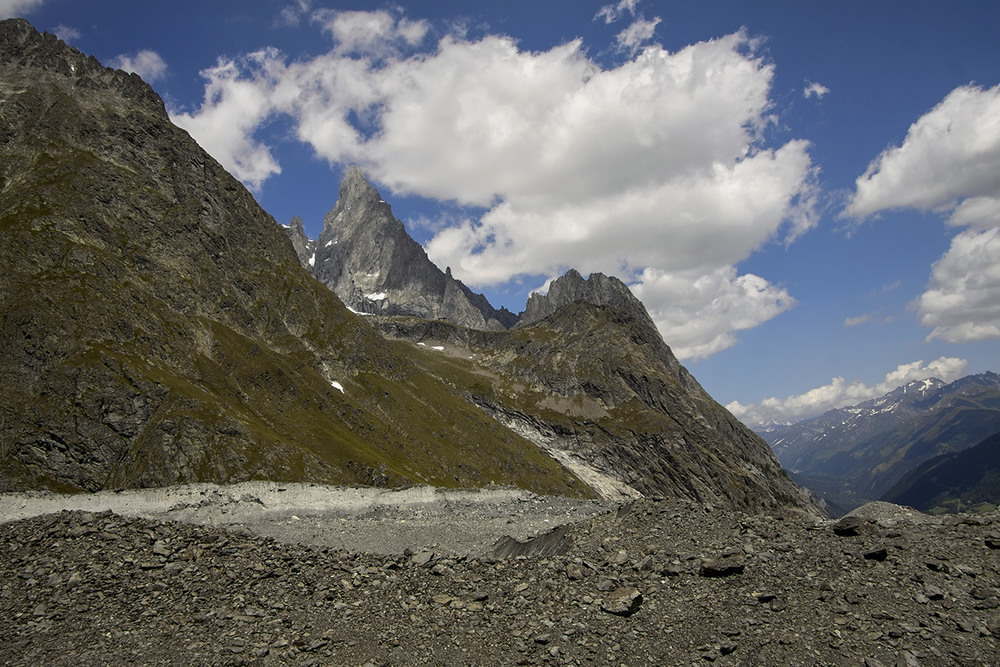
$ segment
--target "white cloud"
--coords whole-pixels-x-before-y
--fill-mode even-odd
[[[959,234],[952,240],[950,248],[933,266],[930,286],[918,299],[918,310],[923,326],[933,329],[927,339],[936,338],[955,343],[1000,338],[1000,228],[995,227],[984,231],[968,230]]]
[[[953,90],[940,104],[917,120],[910,128],[902,145],[885,150],[857,182],[857,190],[845,213],[862,218],[892,208],[914,208],[948,213],[948,225],[968,228],[953,238],[949,250],[933,264],[929,286],[916,302],[922,325],[932,329],[928,337],[955,343],[1000,338],[1000,156],[1000,85],[989,89],[965,86]]]
[[[280,172],[280,168],[269,149],[254,138],[254,132],[273,111],[275,102],[273,98],[279,82],[269,73],[280,64],[276,51],[268,49],[252,53],[241,61],[220,59],[215,67],[205,70],[201,73],[208,81],[202,106],[194,113],[175,112],[170,115],[173,122],[187,131],[228,170],[252,189],[259,190],[264,180]],[[240,75],[248,69],[255,73],[251,78],[245,78]]]
[[[877,384],[870,386],[858,380],[848,382],[842,377],[834,377],[829,384],[815,388],[801,394],[780,399],[775,397],[768,398],[757,404],[744,405],[735,400],[726,407],[740,420],[752,427],[774,422],[783,423],[792,423],[818,416],[830,410],[852,405],[881,396],[909,382],[935,377],[945,382],[950,382],[965,376],[968,363],[964,358],[942,357],[924,365],[923,360],[900,365]]]
[[[639,0],[621,0],[615,5],[605,5],[600,9],[594,18],[596,19],[601,18],[608,24],[615,22],[626,12],[632,15],[635,14],[637,5]]]
[[[433,50],[407,55],[426,35],[427,25],[386,12],[316,13],[334,43],[329,53],[290,63],[275,51],[265,51],[206,70],[206,96],[201,109],[175,118],[241,179],[257,188],[280,168],[256,131],[276,113],[291,117],[298,137],[331,163],[360,163],[373,179],[398,194],[414,194],[487,210],[479,218],[445,222],[426,247],[432,260],[475,288],[522,278],[557,275],[572,266],[585,274],[598,270],[634,282],[666,336],[682,355],[703,356],[733,343],[735,331],[759,324],[793,304],[790,294],[756,276],[738,276],[734,267],[765,243],[783,236],[787,242],[812,226],[813,169],[804,140],[769,147],[761,137],[772,122],[770,92],[774,66],[753,52],[757,43],[742,32],[692,45],[673,53],[651,45],[618,66],[604,69],[588,57],[579,39],[539,52],[522,51],[510,37],[492,35],[473,41],[449,34]],[[677,285],[698,285],[698,300],[686,299],[684,311],[664,299]],[[711,314],[698,339],[688,321]]]
[[[912,208],[927,210],[954,208],[962,199],[981,196],[996,197],[1000,194],[1000,109],[1000,84],[990,89],[968,86],[956,88],[933,109],[921,117],[910,127],[902,145],[885,150],[856,181],[856,191],[846,210],[847,215],[862,218],[887,209]]]
[[[737,342],[735,332],[753,328],[793,306],[795,302],[788,292],[753,274],[738,275],[735,267],[727,266],[705,275],[694,274],[690,276],[647,269],[640,283],[631,286],[632,290],[648,309],[652,318],[677,357],[681,359],[701,359],[732,346]]]
[[[332,10],[319,10],[313,14],[313,20],[321,24],[325,32],[329,32],[335,43],[337,53],[351,53],[373,55],[384,57],[396,52],[396,44],[401,41],[412,47],[418,46],[430,28],[426,21],[412,21],[403,17],[397,18],[387,10],[371,11],[352,10],[348,11]]]
[[[168,66],[160,55],[152,50],[145,49],[139,51],[133,55],[123,54],[110,59],[110,66],[126,71],[137,74],[149,83],[162,79],[166,76]]]
[[[655,32],[656,27],[662,21],[658,16],[651,20],[646,20],[643,18],[637,18],[631,25],[616,36],[616,40],[619,50],[626,52],[633,53],[639,49],[642,45],[651,40]]]
[[[820,99],[830,92],[829,88],[817,82],[813,82],[809,81],[803,91],[803,96],[805,99],[809,99],[813,97]]]
[[[52,32],[63,41],[68,43],[81,37],[81,32],[74,27],[62,24],[59,24],[52,29]]]
[[[279,13],[277,24],[292,27],[299,25],[301,19],[309,13],[311,8],[311,3],[307,0],[295,0],[284,7]]]
[[[5,19],[15,17],[20,17],[28,14],[38,7],[43,4],[44,0],[0,0],[0,19]]]

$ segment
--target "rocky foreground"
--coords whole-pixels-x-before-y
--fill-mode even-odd
[[[73,510],[0,524],[0,663],[11,665],[161,664],[165,665],[636,664],[693,665],[996,665],[1000,658],[1000,515],[936,519],[879,502],[839,522],[747,515],[682,502],[641,500],[614,512],[571,524],[531,541],[501,540],[491,556],[463,556],[422,549],[394,555],[363,554],[323,547],[296,545],[222,528]]]

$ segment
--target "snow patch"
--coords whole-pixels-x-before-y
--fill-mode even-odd
[[[316,257],[315,252],[310,258],[308,262],[309,266],[314,266]]]
[[[328,247],[335,244],[336,242],[333,240],[331,240],[327,242],[324,247]]]
[[[445,347],[441,346],[433,346],[432,350],[433,349],[439,351],[443,351]]]
[[[331,379],[330,383],[332,387],[338,390],[342,393],[346,393],[343,386],[339,382],[332,380]]]
[[[384,300],[386,297],[386,293],[381,292],[379,293],[374,293],[366,295],[365,298],[369,300],[376,301]]]

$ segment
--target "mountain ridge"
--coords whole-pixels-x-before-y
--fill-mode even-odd
[[[936,378],[911,382],[880,396],[855,405],[829,411],[821,416],[789,426],[769,429],[761,432],[784,466],[801,483],[844,507],[879,498],[908,471],[931,457],[968,448],[1000,428],[1000,375],[987,371],[946,383]]]
[[[356,315],[301,265],[302,250],[244,188],[167,116],[151,89],[132,75],[106,68],[23,21],[3,21],[0,25],[0,224],[4,239],[0,284],[0,490],[47,488],[68,491],[257,479],[396,487],[417,483],[446,487],[514,486],[540,493],[585,497],[627,491],[779,513],[821,513],[784,473],[769,448],[712,400],[680,364],[623,283],[594,274],[589,289],[611,285],[624,307],[575,301],[529,325],[511,330],[468,328],[440,319]],[[331,219],[350,223],[342,238],[332,224],[323,247],[349,246],[359,238],[355,277],[378,261],[416,267],[458,295],[465,293],[420,252],[359,170],[351,175]],[[371,287],[420,293],[405,271],[385,283],[354,284],[363,297]],[[364,234],[383,228],[393,232],[386,245]]]
[[[301,268],[287,238],[245,189],[183,131],[170,123],[161,101],[139,77],[108,68],[22,20],[0,21],[0,228],[6,241],[0,249],[0,334],[0,489],[46,488],[75,491],[207,481],[223,483],[255,478],[391,486],[417,482],[448,486],[498,483],[576,495],[593,493],[532,444],[503,428],[410,362],[399,346],[384,340]]]
[[[402,223],[392,215],[391,208],[356,165],[347,169],[341,183],[336,204],[325,216],[323,229],[315,241],[306,236],[299,217],[294,219],[284,228],[291,239],[303,266],[354,311],[369,314],[414,316],[430,319],[446,319],[461,325],[482,329],[504,329],[513,325],[518,317],[505,309],[495,309],[482,294],[477,294],[451,275],[450,267],[443,272],[428,258],[424,249],[408,235]]]

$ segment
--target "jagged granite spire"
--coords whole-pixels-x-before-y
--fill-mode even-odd
[[[319,280],[337,294],[346,305],[358,312],[386,315],[406,315],[432,319],[444,319],[469,328],[501,330],[513,325],[517,318],[506,309],[494,309],[483,295],[474,293],[459,281],[433,264],[422,247],[408,235],[402,222],[394,217],[390,206],[370,184],[360,168],[353,166],[347,170],[341,184],[337,203],[325,217],[324,226],[311,255],[300,254],[300,261]],[[294,225],[286,231],[295,243],[297,233]]]

